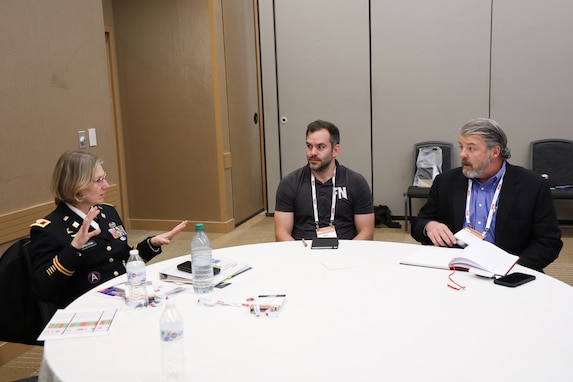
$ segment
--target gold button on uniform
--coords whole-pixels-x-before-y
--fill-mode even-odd
[[[115,277],[119,276],[119,272],[118,271],[114,271],[114,276],[117,276]]]
[[[114,262],[114,258],[110,258],[108,259],[109,263],[113,263]]]
[[[111,246],[107,246],[106,249],[109,253],[112,249],[112,247]]]

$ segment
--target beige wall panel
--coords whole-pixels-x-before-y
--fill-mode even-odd
[[[573,120],[571,116],[571,108],[573,104],[573,48],[571,41],[573,34],[573,24],[571,20],[573,13],[573,2],[558,0],[535,1],[531,0],[508,0],[495,3],[493,23],[491,105],[491,117],[499,122],[508,135],[509,145],[512,151],[511,163],[529,167],[529,145],[531,141],[547,138],[558,138],[573,139]],[[569,201],[556,201],[559,219],[573,219],[573,204]]]
[[[457,151],[458,132],[462,125],[472,117],[488,117],[489,95],[489,63],[491,3],[480,0],[440,0],[436,1],[416,0],[405,1],[383,0],[371,2],[372,32],[372,83],[374,203],[389,205],[393,215],[404,215],[403,193],[413,181],[414,156],[413,146],[416,141],[439,140],[452,142]],[[416,214],[423,200],[415,200],[412,211]],[[455,153],[454,164],[459,165],[459,158]]]
[[[141,219],[219,221],[220,213],[218,169],[222,162],[218,155],[215,124],[213,70],[211,45],[209,1],[173,0],[166,2],[150,0],[113,0],[113,14],[119,72],[130,217],[135,220]]]
[[[8,0],[0,2],[0,83],[0,135],[0,184],[2,188],[0,195],[0,216],[9,213],[52,201],[49,185],[52,171],[56,161],[63,151],[78,148],[77,131],[96,127],[98,146],[89,149],[105,159],[105,167],[112,184],[117,175],[117,164],[115,158],[115,139],[113,134],[106,63],[101,0],[74,0],[32,1]]]

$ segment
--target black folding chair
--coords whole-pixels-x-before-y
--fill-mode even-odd
[[[548,178],[552,195],[554,199],[573,199],[573,140],[563,139],[542,139],[531,142],[530,147],[530,168],[541,175]]]
[[[440,147],[442,151],[442,172],[451,169],[453,165],[453,144],[449,142],[439,141],[425,141],[414,144],[414,175],[417,170],[417,160],[420,148],[429,147]],[[429,194],[430,188],[414,186],[413,185],[408,187],[407,191],[404,194],[405,216],[405,231],[408,232],[408,226],[411,218],[412,210],[412,199],[417,198],[428,198]]]

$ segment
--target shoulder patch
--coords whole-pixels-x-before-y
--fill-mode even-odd
[[[37,219],[35,223],[31,224],[30,227],[37,227],[44,228],[52,222],[46,219]]]

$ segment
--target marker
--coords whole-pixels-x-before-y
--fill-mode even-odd
[[[256,306],[257,307],[262,310],[270,309],[275,310],[279,310],[284,302],[286,298],[286,294],[271,294],[267,295],[259,295],[255,301],[250,307],[252,313]]]
[[[255,314],[256,317],[259,317],[260,315],[260,309],[259,305],[254,305],[252,306],[251,307],[251,312]]]
[[[301,239],[304,246],[305,247],[309,246],[308,245],[304,238]]]
[[[220,300],[214,300],[206,298],[199,298],[198,301],[201,304],[205,306],[211,306],[220,305],[231,306],[240,307],[242,306],[247,307],[251,306],[249,304],[238,302],[227,302]]]

